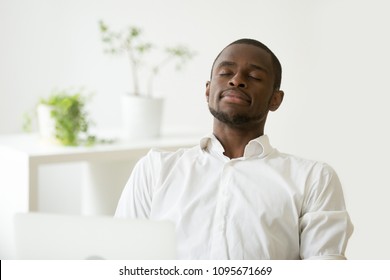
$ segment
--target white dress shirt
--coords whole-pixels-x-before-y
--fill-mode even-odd
[[[171,220],[176,224],[177,234],[178,258],[185,259],[345,259],[345,249],[353,228],[346,210],[341,186],[338,177],[332,168],[326,164],[307,160],[279,152],[271,146],[266,135],[250,141],[246,146],[243,157],[231,159],[223,155],[224,149],[215,136],[211,135],[202,139],[199,146],[189,149],[182,149],[175,152],[165,152],[152,150],[136,164],[120,199],[115,216],[120,217],[145,218],[157,220]]]

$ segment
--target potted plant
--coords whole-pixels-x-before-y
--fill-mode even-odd
[[[162,67],[172,63],[176,65],[176,70],[182,69],[182,66],[194,56],[194,53],[184,46],[178,46],[165,48],[161,53],[163,58],[156,64],[148,63],[148,56],[157,49],[153,44],[142,40],[142,30],[138,27],[134,26],[130,26],[121,31],[112,31],[107,24],[99,20],[99,28],[102,42],[104,46],[104,52],[113,55],[126,55],[128,59],[131,71],[132,79],[132,91],[121,96],[122,112],[124,137],[128,139],[141,139],[159,136],[163,109],[163,98],[156,98],[153,93],[153,83],[154,79],[160,72]],[[147,79],[141,85],[140,72],[147,74]]]
[[[82,90],[70,91],[72,90],[56,90],[47,98],[42,98],[37,105],[37,114],[38,126],[41,138],[46,142],[59,144],[67,146],[90,145],[94,144],[97,140],[95,136],[91,135],[89,132],[91,121],[88,116],[85,105],[86,105],[87,97]]]

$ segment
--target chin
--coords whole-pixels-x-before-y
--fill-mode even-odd
[[[234,113],[236,114],[231,114],[221,111],[217,111],[213,108],[209,107],[210,112],[215,118],[221,122],[229,125],[236,126],[245,125],[251,123],[254,119],[244,114]]]

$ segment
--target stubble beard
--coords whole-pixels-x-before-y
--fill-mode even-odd
[[[209,110],[210,112],[216,119],[225,124],[236,127],[253,124],[253,123],[257,123],[262,120],[262,116],[250,117],[243,114],[238,114],[230,115],[224,112],[215,110],[209,106]]]

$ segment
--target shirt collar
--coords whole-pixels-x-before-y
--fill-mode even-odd
[[[250,141],[246,146],[244,152],[243,158],[247,158],[256,157],[262,158],[270,154],[273,149],[270,143],[267,135],[263,135]],[[220,155],[223,155],[224,149],[222,145],[213,133],[204,137],[200,141],[200,145],[201,149],[207,152],[214,152]]]

